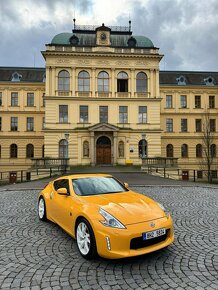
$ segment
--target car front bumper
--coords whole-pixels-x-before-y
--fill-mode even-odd
[[[126,226],[126,229],[119,229],[107,227],[103,225],[99,222],[98,228],[95,232],[96,243],[97,247],[98,254],[102,257],[113,259],[131,257],[145,254],[161,249],[169,245],[174,242],[173,223],[170,215],[166,217],[146,222],[139,223]],[[147,244],[143,242],[142,234],[146,232],[150,232],[161,228],[166,228],[166,233],[165,237],[154,239],[149,240],[149,243]],[[151,226],[151,223],[156,224]]]

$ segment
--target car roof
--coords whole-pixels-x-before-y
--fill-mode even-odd
[[[76,179],[94,177],[112,177],[112,175],[108,174],[74,174],[72,175],[68,175],[62,176],[54,180],[53,181],[53,182],[58,180],[65,179]]]

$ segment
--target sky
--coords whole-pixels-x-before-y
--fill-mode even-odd
[[[107,26],[128,26],[128,21],[131,20],[133,35],[144,35],[151,39],[155,46],[160,48],[160,53],[165,55],[160,64],[161,70],[213,71],[218,71],[218,0],[172,0],[0,0],[0,66],[40,67],[44,67],[45,63],[41,53],[45,48],[45,44],[50,43],[54,36],[62,32],[71,32],[73,28],[73,18],[76,17],[76,24],[87,25],[97,25],[101,26],[103,22]]]

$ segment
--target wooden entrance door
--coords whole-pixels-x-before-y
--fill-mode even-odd
[[[111,164],[111,142],[109,138],[104,136],[103,136],[99,138],[98,138],[96,146],[96,163],[99,164]]]
[[[11,184],[16,183],[17,179],[17,172],[10,172],[10,178],[9,176],[10,180],[9,178],[10,183],[13,183]]]

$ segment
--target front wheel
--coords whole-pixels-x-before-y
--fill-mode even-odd
[[[46,207],[45,202],[43,197],[40,197],[38,204],[38,215],[40,220],[45,221],[47,220],[46,213]]]
[[[93,259],[97,254],[96,243],[94,233],[89,223],[86,219],[82,219],[77,223],[76,230],[76,240],[78,249],[80,253],[84,258],[89,259]]]

